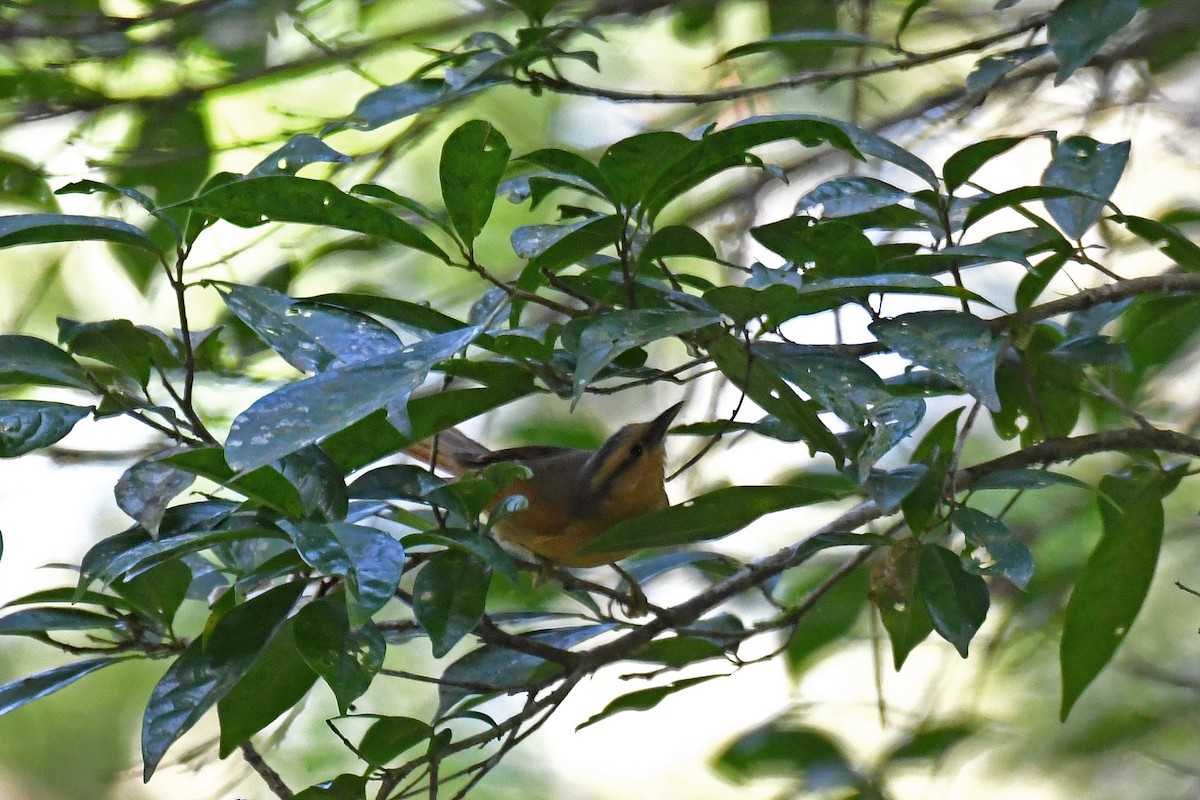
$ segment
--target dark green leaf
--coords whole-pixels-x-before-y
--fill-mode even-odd
[[[953,644],[963,658],[967,658],[969,643],[985,619],[989,604],[989,594],[984,578],[965,572],[957,554],[937,545],[925,545],[921,547],[918,566],[918,587],[935,630],[945,639]]]
[[[536,252],[523,274],[534,275],[543,270],[556,273],[564,268],[615,244],[624,227],[624,223],[618,216],[602,216],[587,221],[581,225],[565,226],[570,229],[542,250],[530,249],[530,243],[522,241],[520,252]],[[514,250],[519,245],[514,242]]]
[[[1178,228],[1160,221],[1133,216],[1117,215],[1112,218],[1124,226],[1133,234],[1156,247],[1175,262],[1181,269],[1191,272],[1200,271],[1200,246],[1185,236]]]
[[[652,709],[669,696],[689,687],[701,683],[723,676],[719,675],[707,675],[677,680],[668,685],[639,690],[622,695],[609,702],[604,709],[576,727],[577,731],[590,726],[617,713],[630,710],[641,711]]]
[[[878,179],[864,176],[846,176],[828,180],[799,198],[793,212],[798,215],[810,215],[823,218],[843,217],[872,211],[891,206],[909,197],[909,193]]]
[[[1079,68],[1085,66],[1111,36],[1130,22],[1139,8],[1139,0],[1063,0],[1052,13],[1047,28],[1048,41],[1059,62],[1055,85],[1063,83]]]
[[[97,670],[127,659],[102,657],[78,661],[48,670],[29,677],[18,679],[0,686],[0,715],[4,715],[32,701],[50,694]]]
[[[153,690],[144,716],[142,734],[143,778],[149,780],[169,747],[185,732],[192,727],[209,708],[227,694],[249,670],[281,625],[305,586],[298,582],[275,588],[232,608],[216,623],[209,636],[197,639],[174,662]]]
[[[971,394],[992,411],[999,411],[1000,403],[995,383],[996,359],[1003,342],[993,336],[989,327],[984,321],[972,315],[947,311],[931,311],[906,314],[892,319],[876,321],[869,326],[872,333],[897,353],[951,381]]]
[[[371,130],[445,103],[451,102],[483,89],[499,80],[495,78],[472,83],[460,88],[450,88],[442,79],[420,78],[382,87],[360,97],[354,110],[343,125],[361,130]]]
[[[759,342],[751,346],[752,357],[763,361],[782,377],[796,386],[821,406],[837,415],[842,421],[853,427],[863,427],[869,424],[869,406],[889,399],[883,382],[871,368],[856,358],[783,342]]]
[[[309,134],[299,134],[292,137],[288,142],[265,158],[248,173],[248,177],[258,177],[268,175],[295,175],[299,169],[313,163],[348,163],[352,161],[350,157],[335,150],[318,138]]]
[[[141,229],[120,220],[102,217],[56,214],[26,214],[20,215],[0,216],[0,248],[31,244],[56,243],[82,241],[105,241],[128,245],[145,250],[157,256],[161,253],[159,246]]]
[[[375,528],[345,523],[293,523],[284,521],[279,524],[288,532],[305,562],[327,575],[346,578],[347,605],[351,627],[356,629],[365,623],[393,597],[404,566],[404,551],[400,542],[384,531]]]
[[[342,774],[331,780],[307,788],[295,794],[292,800],[366,800],[366,776],[351,774]]]
[[[720,538],[741,529],[763,515],[781,510],[824,502],[838,497],[838,493],[804,486],[729,486],[707,493],[675,506],[651,512],[617,524],[582,549],[581,553],[599,553],[696,543]]]
[[[968,180],[983,164],[1004,153],[1030,137],[1024,136],[1006,136],[975,142],[957,151],[946,160],[943,166],[943,177],[947,190],[952,193]]]
[[[794,677],[801,673],[828,646],[841,640],[849,634],[867,605],[868,595],[867,570],[858,569],[845,576],[824,593],[813,607],[798,620],[788,639],[785,656],[789,673]]]
[[[333,692],[341,713],[346,713],[350,705],[367,690],[382,666],[386,652],[386,643],[377,627],[369,621],[357,629],[351,627],[346,603],[341,598],[329,597],[308,604],[296,615],[293,633],[296,648],[307,663],[327,684]]]
[[[301,518],[305,516],[304,504],[296,487],[279,472],[280,463],[255,469],[239,476],[225,461],[224,452],[218,447],[190,448],[162,458],[161,463],[175,467],[228,487],[251,499],[277,510],[290,517]]]
[[[161,341],[128,320],[122,319],[88,323],[81,323],[60,317],[58,321],[59,341],[75,355],[88,357],[107,363],[135,379],[144,388],[149,381],[152,367],[155,360],[155,349],[162,349]]]
[[[810,45],[822,47],[842,47],[891,49],[890,44],[861,35],[829,30],[809,30],[805,31],[790,31],[738,46],[722,54],[717,63],[749,55],[766,52],[787,52],[798,45]]]
[[[795,430],[815,449],[831,454],[836,464],[840,465],[844,456],[842,444],[820,420],[815,409],[801,399],[781,377],[766,365],[750,357],[747,348],[731,335],[720,335],[706,343],[709,353],[716,365],[729,380],[744,391],[759,406]]]
[[[181,560],[168,560],[141,573],[134,578],[117,580],[111,583],[112,590],[133,605],[139,613],[157,622],[162,630],[169,630],[174,617],[193,583],[194,576],[188,565]]]
[[[69,608],[44,607],[19,610],[0,617],[0,635],[36,635],[51,631],[109,630],[114,631],[122,627],[121,621],[111,616],[83,609]]]
[[[0,335],[0,384],[24,384],[62,386],[93,391],[83,368],[70,356],[48,342],[31,336],[17,335]]]
[[[892,644],[894,668],[899,671],[910,652],[932,632],[933,624],[925,603],[920,595],[917,578],[920,549],[915,540],[907,539],[887,549],[883,558],[875,563],[870,576],[871,595],[879,611],[880,618]]]
[[[698,636],[672,636],[668,638],[654,640],[630,656],[630,660],[653,663],[674,668],[678,668],[693,663],[723,657],[726,652],[724,647],[711,639]]]
[[[457,128],[446,140],[442,150],[439,172],[443,199],[451,222],[461,238],[469,246],[477,238],[490,215],[500,181],[507,166],[511,150],[504,138],[490,123],[474,119]]]
[[[889,763],[914,761],[940,763],[951,749],[977,732],[977,726],[966,724],[950,724],[919,729],[908,736],[888,753],[886,758]]]
[[[334,461],[318,446],[310,445],[282,458],[276,467],[296,490],[300,500],[304,518],[322,521],[337,521],[345,519],[348,509],[348,495],[344,476]]]
[[[1051,198],[1046,201],[1047,211],[1069,237],[1078,240],[1098,221],[1123,172],[1128,159],[1130,142],[1125,141],[1114,144],[1104,144],[1085,136],[1073,136],[1056,144],[1053,149],[1052,160],[1042,176],[1043,185],[1072,189],[1087,196]]]
[[[387,355],[401,349],[403,344],[393,331],[365,314],[315,302],[295,299],[266,287],[231,284],[217,287],[228,308],[289,364],[302,372],[319,372]]]
[[[886,514],[893,513],[904,499],[923,481],[929,469],[925,464],[911,464],[891,471],[872,469],[864,485],[873,501]]]
[[[857,786],[861,780],[837,744],[825,734],[817,730],[780,720],[776,720],[745,733],[718,755],[714,767],[728,779],[741,784],[760,777],[777,777],[800,778],[808,788],[824,790]]]
[[[288,620],[271,639],[247,672],[219,702],[217,708],[220,725],[219,757],[225,758],[253,735],[299,703],[316,681],[317,675],[301,657],[293,638],[294,620]]]
[[[434,730],[428,723],[409,717],[386,716],[378,719],[367,729],[357,750],[370,765],[383,766],[410,748],[432,737]]]
[[[226,219],[235,225],[251,227],[270,221],[310,224],[336,228],[377,236],[446,260],[446,253],[414,226],[381,208],[344,192],[327,182],[284,175],[268,175],[235,181],[210,188],[196,198],[181,204],[182,208]]]
[[[603,174],[598,167],[577,153],[560,149],[548,148],[538,150],[519,157],[515,161],[526,161],[546,169],[555,174],[563,174],[577,178],[585,185],[591,187],[601,195],[611,195],[611,191]]]
[[[564,342],[577,358],[573,378],[573,407],[597,375],[623,353],[633,348],[712,325],[720,321],[719,316],[699,312],[676,310],[644,310],[626,309],[598,315],[590,315],[568,324],[562,332]]]
[[[1146,597],[1157,565],[1164,529],[1163,496],[1167,488],[1163,472],[1152,467],[1138,465],[1125,474],[1107,476],[1100,481],[1098,502],[1103,528],[1103,536],[1086,563],[1067,604],[1060,650],[1063,687],[1060,717],[1065,719],[1080,696],[1112,658],[1119,645],[1126,637]]]
[[[1013,71],[1032,60],[1049,52],[1049,46],[1042,44],[1016,48],[1011,50],[986,56],[980,59],[966,79],[965,84],[968,91],[973,94],[985,92],[991,89]]]
[[[970,228],[984,218],[1001,210],[1023,205],[1035,201],[1047,201],[1064,198],[1092,199],[1091,196],[1074,189],[1063,187],[1038,185],[1036,186],[1024,186],[992,195],[988,195],[978,198],[971,198],[971,204],[964,218],[961,226],[963,230]]]
[[[915,532],[923,532],[932,524],[942,501],[948,469],[957,439],[957,422],[963,408],[953,410],[932,426],[915,449],[911,458],[912,462],[926,464],[929,468],[924,477],[901,503],[906,523]]]
[[[878,255],[873,244],[862,231],[848,222],[837,220],[817,222],[801,217],[792,217],[751,229],[751,235],[758,241],[797,266],[812,264],[805,271],[813,277],[827,279],[875,275],[879,270]]]
[[[995,489],[1028,490],[1045,488],[1058,485],[1071,486],[1091,491],[1089,485],[1069,475],[1036,469],[1014,469],[994,472],[985,475],[970,485],[972,491]]]
[[[484,612],[491,572],[487,562],[476,556],[452,548],[434,556],[419,570],[413,589],[413,613],[430,638],[434,657],[440,658],[450,651],[454,645],[477,626]]]
[[[405,405],[410,394],[423,383],[430,370],[468,345],[480,332],[478,326],[432,337],[395,352],[324,372],[306,380],[285,386],[260,399],[234,419],[226,444],[226,456],[231,466],[243,471],[253,470],[348,427],[380,408],[387,407],[393,423],[403,423],[406,419]]]
[[[980,575],[1002,575],[1020,589],[1025,589],[1033,575],[1034,561],[1028,547],[1010,531],[1001,520],[972,508],[960,507],[951,514],[951,522],[962,531],[969,545],[964,554],[968,570]]]
[[[0,400],[0,458],[12,458],[53,444],[68,434],[76,423],[90,414],[93,408],[38,400]]]
[[[41,211],[54,212],[58,210],[58,203],[46,180],[45,172],[22,159],[9,153],[0,153],[0,197],[25,203]]]
[[[717,260],[717,254],[711,243],[701,234],[693,228],[683,225],[672,225],[656,230],[640,254],[640,258],[647,261],[676,256],[687,256],[709,260]]]

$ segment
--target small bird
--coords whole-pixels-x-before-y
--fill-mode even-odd
[[[532,474],[505,487],[490,501],[489,508],[517,493],[527,498],[528,508],[505,515],[494,527],[500,538],[555,564],[568,567],[591,567],[616,562],[634,551],[584,553],[580,550],[619,522],[670,505],[665,490],[665,434],[683,404],[678,402],[648,422],[630,424],[618,430],[596,451],[552,446],[528,446],[492,451],[453,428],[438,435],[436,466],[457,477],[499,462],[513,462],[527,467]],[[432,438],[407,448],[406,453],[429,463],[435,452]]]

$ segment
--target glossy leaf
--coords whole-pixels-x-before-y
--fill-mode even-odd
[[[15,680],[0,686],[0,716],[65,687],[79,679],[100,669],[128,659],[101,657],[80,660],[27,677]]]
[[[717,323],[720,319],[716,315],[682,310],[651,310],[627,309],[583,318],[567,325],[563,332],[563,339],[575,353],[577,359],[573,377],[573,405],[577,403],[596,376],[624,352],[658,340],[697,330]]]
[[[253,470],[348,427],[374,411],[386,407],[394,423],[403,423],[406,418],[405,405],[412,392],[421,385],[435,366],[468,345],[481,331],[473,327],[450,333],[435,336],[392,353],[351,364],[344,368],[326,371],[306,380],[285,386],[262,398],[234,419],[226,444],[226,456],[231,466],[242,471]]]
[[[1048,41],[1059,62],[1055,85],[1063,83],[1077,70],[1086,65],[1110,37],[1130,22],[1138,11],[1139,0],[1063,0],[1052,13],[1047,28]]]
[[[367,800],[366,789],[367,777],[360,775],[347,773],[339,775],[331,781],[326,781],[309,787],[293,795],[293,800]]]
[[[120,220],[102,217],[44,213],[0,216],[0,248],[32,244],[57,243],[84,241],[104,241],[127,245],[147,251],[157,256],[161,254],[159,246],[141,229]]]
[[[688,544],[717,539],[739,530],[768,513],[827,501],[841,496],[830,490],[801,486],[733,486],[721,488],[675,506],[651,512],[617,524],[582,549],[580,553],[597,553]]]
[[[799,618],[791,632],[784,652],[789,673],[794,677],[798,675],[831,645],[849,635],[867,605],[868,597],[868,578],[866,569],[858,569],[845,576],[824,593],[810,611]]]
[[[333,692],[341,713],[346,713],[352,703],[367,690],[383,665],[386,652],[386,644],[378,628],[370,621],[357,628],[352,628],[345,601],[334,596],[306,604],[296,616],[293,630],[295,646],[305,661],[325,682]]]
[[[162,350],[161,340],[157,339],[128,320],[122,319],[88,323],[81,323],[59,317],[58,321],[59,341],[75,355],[96,359],[114,367],[135,379],[140,386],[145,387],[149,381],[152,367],[157,359],[161,365],[163,358],[155,359],[155,349]]]
[[[1042,44],[1015,48],[999,53],[988,55],[980,59],[965,80],[966,89],[973,94],[989,91],[1011,73],[1027,63],[1049,52],[1049,46]]]
[[[434,658],[441,658],[477,626],[484,613],[491,571],[486,561],[475,555],[452,549],[434,555],[419,571],[413,587],[413,613],[430,638]]]
[[[344,192],[327,182],[285,175],[268,175],[229,182],[209,189],[194,199],[181,204],[182,208],[222,218],[242,227],[253,227],[269,221],[310,224],[347,230],[380,237],[445,260],[446,253],[416,227],[381,208]]]
[[[1051,162],[1043,174],[1042,181],[1044,185],[1066,188],[1081,192],[1084,196],[1049,198],[1046,202],[1047,211],[1069,237],[1078,240],[1098,221],[1123,172],[1129,156],[1130,142],[1125,141],[1113,144],[1102,143],[1085,136],[1073,136],[1058,143],[1053,149]]]
[[[1000,410],[1000,401],[996,389],[996,360],[1003,342],[994,337],[988,325],[978,317],[944,310],[906,314],[892,319],[875,321],[869,329],[885,344],[914,363],[926,367],[967,391],[992,411]]]
[[[165,510],[172,500],[195,482],[195,475],[160,462],[155,459],[147,459],[130,466],[118,479],[114,487],[114,495],[118,506],[127,514],[153,536],[157,536],[160,524]]]
[[[1052,486],[1068,486],[1091,490],[1089,485],[1069,475],[1036,469],[1014,469],[994,472],[984,475],[969,486],[972,491],[977,491],[1001,489],[1022,490],[1040,489]]]
[[[70,356],[50,343],[32,336],[16,335],[0,335],[0,385],[22,384],[62,386],[92,391],[92,387],[83,368]]]
[[[295,175],[300,168],[315,163],[348,163],[352,161],[350,157],[334,149],[318,138],[309,134],[297,134],[263,160],[248,173],[249,178],[267,175]]]
[[[923,545],[920,550],[917,575],[920,595],[923,599],[934,629],[955,647],[963,658],[967,657],[969,644],[985,619],[989,604],[989,592],[982,577],[965,572],[957,554],[937,545]]]
[[[1034,574],[1034,561],[1027,545],[1015,536],[1001,520],[972,508],[960,507],[951,514],[951,521],[965,535],[968,545],[964,551],[965,567],[976,575],[1002,575],[1020,589],[1025,589]]]
[[[304,562],[327,575],[346,578],[347,605],[351,627],[356,629],[364,624],[393,597],[404,567],[404,551],[401,543],[384,531],[375,528],[345,523],[293,523],[284,521],[279,524],[290,534]]]
[[[1107,476],[1100,481],[1098,503],[1103,529],[1102,538],[1088,559],[1067,603],[1060,652],[1062,675],[1062,700],[1060,716],[1065,719],[1081,695],[1108,663],[1127,634],[1145,600],[1157,566],[1164,530],[1163,496],[1168,483],[1160,470],[1140,465],[1125,473]]]
[[[0,635],[39,635],[51,631],[117,630],[122,627],[121,621],[112,616],[74,607],[42,607],[18,610],[0,617]]]
[[[77,423],[92,412],[93,408],[38,400],[10,400],[0,399],[0,458],[13,458],[55,443],[67,435]]]
[[[947,190],[952,193],[969,180],[980,167],[992,159],[1008,151],[1030,137],[1024,136],[1008,136],[982,140],[966,146],[956,152],[947,159],[943,167],[943,177]]]
[[[948,470],[958,436],[957,423],[963,409],[959,408],[947,414],[930,428],[914,450],[912,456],[912,462],[925,464],[929,468],[923,478],[901,503],[906,523],[916,533],[924,532],[934,522],[943,499]]]
[[[208,709],[228,693],[249,670],[281,625],[303,588],[302,582],[278,587],[234,607],[220,619],[207,637],[197,639],[173,663],[153,690],[144,715],[142,733],[143,779],[149,780],[169,747],[198,721]]]
[[[468,246],[476,239],[490,216],[498,186],[507,166],[511,150],[504,138],[489,122],[474,120],[462,125],[447,137],[442,150],[439,172],[443,199],[451,222],[461,238]]]
[[[751,229],[751,235],[758,241],[797,266],[807,265],[805,272],[815,278],[830,279],[873,275],[879,271],[878,256],[874,246],[861,230],[847,222],[838,220],[814,221],[800,217],[791,217]]]
[[[232,284],[217,287],[228,308],[288,363],[300,371],[313,373],[345,366],[395,352],[404,346],[398,336],[383,324],[364,314],[332,306],[292,298],[267,287]]]
[[[909,193],[879,179],[863,176],[847,176],[828,180],[803,195],[797,200],[794,213],[798,215],[810,214],[822,218],[844,217],[888,207],[908,198]]]

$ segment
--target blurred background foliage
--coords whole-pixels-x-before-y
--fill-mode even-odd
[[[1110,15],[1133,17],[1067,76],[1045,47],[1044,17],[1058,2],[851,0],[846,2],[601,0],[563,3],[553,17],[580,21],[571,43],[597,55],[555,62],[560,69],[438,101],[415,97],[417,112],[394,122],[362,101],[483,31],[507,36],[555,3],[425,2],[418,0],[196,0],[192,2],[13,0],[0,4],[0,198],[9,214],[40,211],[113,215],[134,222],[171,248],[170,230],[128,198],[54,191],[86,179],[139,189],[161,205],[190,198],[218,171],[248,172],[295,134],[314,134],[348,158],[310,165],[305,173],[346,187],[372,181],[436,208],[438,156],[445,137],[468,118],[488,119],[517,154],[559,146],[596,158],[612,142],[644,130],[688,130],[765,113],[821,113],[881,133],[936,165],[971,141],[1044,130],[1133,143],[1130,164],[1113,198],[1123,210],[1197,230],[1200,169],[1200,6],[1191,0],[1076,2],[1085,27],[1058,35],[1081,42]],[[1017,503],[1005,520],[1033,552],[1037,570],[1024,592],[995,581],[992,613],[965,663],[944,642],[922,644],[898,675],[865,596],[866,577],[844,581],[794,635],[784,657],[689,690],[645,714],[624,714],[575,734],[608,695],[576,702],[478,789],[479,797],[710,797],[871,796],[878,777],[896,797],[1190,797],[1197,792],[1197,598],[1174,584],[1198,586],[1195,504],[1186,490],[1168,498],[1166,541],[1157,577],[1130,639],[1066,724],[1060,724],[1057,646],[1066,598],[1100,533],[1095,498],[1064,486]],[[124,665],[0,718],[0,796],[16,798],[266,796],[238,759],[214,762],[215,725],[198,727],[148,787],[138,780],[136,737],[144,700],[162,671],[152,664]],[[205,235],[189,258],[189,276],[264,285],[295,296],[353,290],[418,300],[463,318],[488,285],[393,244],[340,231],[295,226],[221,227]],[[4,465],[0,598],[62,582],[34,565],[75,562],[94,541],[126,525],[106,494],[119,473],[153,443],[133,425],[108,435],[85,432],[26,466]],[[152,257],[140,250],[80,242],[67,247],[9,249],[0,254],[0,332],[55,337],[55,317],[89,320],[120,316],[170,329],[176,322],[170,286]],[[727,260],[744,264],[758,256],[747,229],[786,214],[803,191],[856,166],[839,150],[768,150],[789,183],[757,170],[725,174],[670,207],[667,218],[699,227]],[[1129,378],[1144,412],[1189,433],[1199,424],[1192,321],[1166,304],[1142,338],[1153,369]],[[540,440],[593,445],[621,418],[644,417],[644,397],[586,397],[568,425],[557,402],[537,399],[493,415],[481,436],[495,444]],[[259,342],[211,292],[189,296],[194,329],[223,325],[229,374],[245,378],[205,401],[208,418],[226,422],[284,373]],[[280,729],[297,787],[346,767],[329,748],[323,720],[338,713],[330,697],[312,697],[292,725]],[[499,203],[475,248],[498,275],[513,278],[523,266],[508,237],[516,226],[554,222],[552,207]],[[779,476],[776,452],[739,439],[690,474],[691,488]],[[1109,268],[1124,276],[1154,273],[1162,261],[1118,226],[1102,225],[1094,233]],[[1046,158],[1028,144],[978,181],[1036,184]],[[8,680],[56,663],[11,637],[0,651],[0,677]],[[800,597],[841,562],[818,560],[788,574],[779,596]],[[790,533],[769,528],[723,543],[733,554],[768,552]],[[983,460],[999,443],[984,435],[968,443],[970,460]],[[433,692],[404,698],[414,718],[430,714]],[[1093,484],[1113,462],[1088,462],[1072,473]],[[388,661],[415,670],[428,657],[411,647]],[[712,263],[695,269],[720,282],[730,275]],[[987,273],[987,280],[1012,280],[1008,265]],[[737,736],[772,718],[758,739]],[[362,701],[396,691],[385,681]],[[1046,296],[1074,289],[1061,277]]]

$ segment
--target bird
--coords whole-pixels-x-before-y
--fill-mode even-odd
[[[493,464],[508,462],[525,466],[531,474],[502,488],[489,502],[489,511],[509,496],[522,495],[528,500],[526,508],[505,515],[493,526],[498,538],[547,562],[564,567],[590,567],[613,564],[636,551],[583,552],[587,545],[620,522],[670,505],[665,489],[665,440],[668,429],[683,406],[682,402],[671,406],[650,421],[625,425],[594,450],[549,446],[523,446],[492,451],[454,428],[408,447],[407,454],[457,477],[469,474]]]

